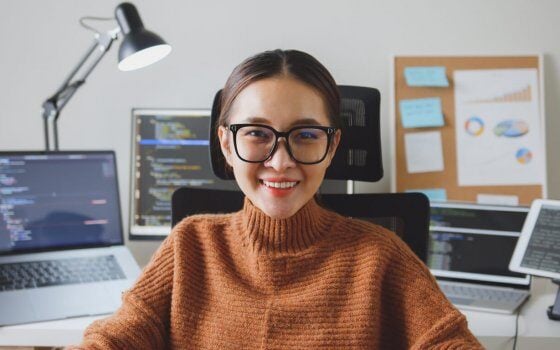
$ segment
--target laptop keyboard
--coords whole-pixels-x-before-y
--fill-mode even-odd
[[[522,291],[508,290],[504,290],[492,288],[486,288],[482,286],[473,286],[461,285],[446,283],[439,283],[440,288],[449,300],[457,304],[467,305],[474,300],[509,302],[517,302],[526,296],[527,293]]]
[[[63,285],[86,283],[101,281],[125,279],[125,276],[116,259],[112,254],[103,256],[76,258],[60,259],[45,261],[37,261],[17,263],[0,264],[0,291],[5,291]]]

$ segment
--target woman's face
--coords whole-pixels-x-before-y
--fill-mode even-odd
[[[279,138],[277,149],[269,159],[260,163],[249,163],[239,159],[235,151],[232,132],[221,126],[218,131],[222,151],[228,164],[232,167],[238,185],[251,202],[271,218],[286,218],[292,216],[308,202],[317,191],[324,177],[325,172],[330,163],[340,139],[340,130],[332,139],[333,146],[323,161],[317,164],[307,165],[298,163],[288,155],[285,138]],[[228,124],[249,123],[256,123],[270,126],[280,132],[287,131],[295,126],[310,125],[330,126],[324,102],[320,94],[306,84],[289,77],[273,77],[254,82],[241,91],[233,103],[228,120]]]

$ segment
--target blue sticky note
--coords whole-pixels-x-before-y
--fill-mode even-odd
[[[440,98],[424,98],[422,99],[401,100],[399,104],[400,108],[401,120],[404,128],[433,127],[439,127],[444,125],[444,122]]]
[[[404,72],[405,79],[408,86],[413,87],[448,87],[449,83],[446,76],[446,68],[441,66],[434,66],[432,67],[405,67]]]
[[[408,190],[405,192],[418,192],[422,193],[426,195],[430,201],[447,201],[446,189],[437,188],[433,188],[431,189],[420,189]]]

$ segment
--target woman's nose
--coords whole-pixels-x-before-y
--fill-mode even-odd
[[[287,144],[285,140],[278,140],[278,144],[276,149],[269,159],[264,162],[265,166],[274,168],[277,171],[282,171],[289,168],[294,167],[296,163],[289,153],[287,148]]]

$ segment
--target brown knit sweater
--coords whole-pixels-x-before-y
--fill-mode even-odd
[[[475,349],[482,347],[468,330],[465,318],[444,297],[427,268],[396,235],[378,226],[359,220],[346,218],[322,208],[312,200],[291,218],[272,220],[246,199],[243,210],[234,214],[193,216],[181,221],[163,243],[132,288],[124,294],[122,307],[111,317],[93,323],[86,331],[81,348],[104,349],[303,349]]]

